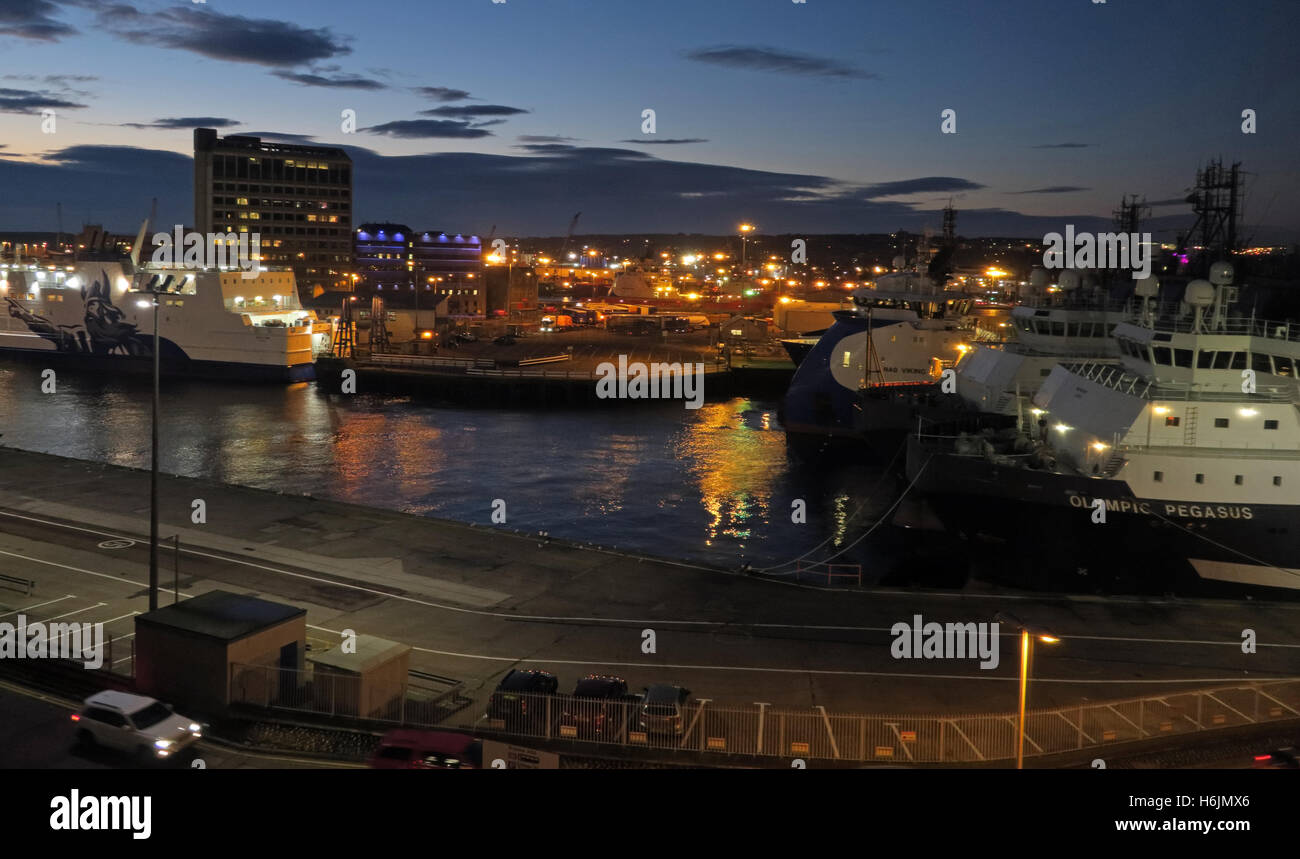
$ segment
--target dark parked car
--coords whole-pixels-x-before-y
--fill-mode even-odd
[[[636,698],[629,695],[626,682],[618,677],[592,674],[578,681],[570,698],[565,701],[560,722],[560,737],[604,738],[616,737],[625,723]]]
[[[1300,769],[1300,747],[1294,746],[1287,746],[1276,749],[1268,754],[1256,755],[1253,761],[1253,768]]]
[[[496,345],[505,346],[516,345],[517,339],[511,335],[503,335],[494,339],[493,342]]]
[[[650,734],[682,736],[685,726],[684,721],[685,707],[690,695],[690,691],[680,686],[660,683],[647,687],[640,706],[639,723],[640,729]]]
[[[544,726],[548,704],[543,696],[556,694],[558,687],[558,678],[546,671],[512,669],[504,677],[490,699],[487,715],[490,722],[502,722],[506,730],[535,730]]]
[[[368,761],[369,767],[380,769],[482,769],[482,741],[470,735],[452,732],[411,729],[393,729],[386,733]]]

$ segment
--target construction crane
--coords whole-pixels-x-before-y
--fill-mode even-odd
[[[560,257],[564,258],[568,247],[571,241],[578,221],[582,213],[579,211],[574,215],[569,224],[566,237],[560,252]]]

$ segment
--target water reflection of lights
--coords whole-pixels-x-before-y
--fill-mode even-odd
[[[834,529],[832,540],[834,546],[839,547],[843,545],[847,530],[848,521],[850,517],[850,509],[851,500],[848,496],[840,494],[833,499],[833,512]]]
[[[692,464],[692,472],[700,490],[701,504],[708,515],[704,534],[706,545],[712,546],[721,538],[740,542],[740,547],[770,520],[775,482],[783,469],[784,439],[778,434],[770,432],[770,413],[765,411],[759,419],[759,427],[746,425],[745,416],[754,412],[751,401],[740,400],[727,403],[707,403],[700,409],[699,419],[682,428],[675,452],[677,459]]]

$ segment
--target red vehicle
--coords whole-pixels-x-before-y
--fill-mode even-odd
[[[470,735],[452,732],[411,729],[393,729],[386,733],[368,761],[368,767],[379,769],[482,769],[482,741]]]

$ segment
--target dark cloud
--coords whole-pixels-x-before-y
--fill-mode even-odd
[[[306,86],[329,88],[371,90],[380,90],[388,88],[386,84],[372,78],[344,75],[332,75],[316,73],[294,72],[286,70],[276,70],[271,73],[282,79]]]
[[[964,179],[955,177],[922,177],[913,179],[874,184],[862,189],[863,199],[873,199],[897,196],[903,196],[919,193],[968,191],[981,189],[986,186]]]
[[[698,49],[685,52],[684,56],[691,60],[734,68],[739,68],[790,74],[840,78],[873,79],[880,76],[831,60],[813,56],[797,54],[759,46],[722,45],[709,48]]]
[[[6,35],[38,41],[56,41],[62,37],[72,35],[79,32],[74,28],[52,17],[59,9],[58,5],[50,0],[0,0],[0,35]]]
[[[1031,148],[1039,149],[1077,149],[1094,147],[1099,144],[1070,142],[1064,142],[1066,143],[1044,144],[1035,145]]]
[[[270,131],[249,131],[240,133],[246,135],[260,138],[264,140],[288,142],[316,142],[316,138],[311,135],[285,133]]]
[[[1005,193],[1014,195],[1037,194],[1050,194],[1069,193],[1092,190],[1088,188],[1079,186],[1049,186],[1040,188]]]
[[[554,143],[538,143],[534,144],[518,144],[514,147],[535,153],[552,153],[568,151],[577,149],[578,147],[568,144]]]
[[[941,203],[870,199],[862,189],[831,178],[671,160],[628,149],[579,147],[514,155],[454,152],[388,157],[355,145],[342,145],[354,161],[356,222],[440,223],[448,229],[483,234],[495,223],[504,235],[562,235],[574,211],[583,210],[583,222],[591,232],[731,233],[739,211],[761,223],[765,233],[880,233],[941,227]],[[55,229],[53,201],[120,232],[133,231],[157,196],[160,223],[188,223],[192,218],[192,161],[184,154],[128,147],[78,146],[47,154],[44,163],[0,158],[0,187],[7,192],[0,213],[0,229]],[[1111,219],[1066,211],[1038,218],[1002,208],[963,209],[959,215],[960,233],[970,236],[1041,236],[1071,222],[1080,230],[1107,231]],[[1187,226],[1188,215],[1149,218],[1151,232]],[[979,187],[968,180],[939,177],[908,181]]]
[[[618,141],[619,142],[640,145],[672,145],[710,142],[706,139],[700,138],[685,138],[671,139],[673,138],[659,139],[650,138],[648,139],[626,139]]]
[[[325,60],[350,53],[352,49],[327,28],[311,29],[283,21],[222,14],[204,6],[189,4],[173,6],[145,13],[127,3],[100,3],[89,0],[75,0],[76,4],[95,9],[98,27],[128,41],[188,51],[213,59],[288,68]]]
[[[362,129],[368,133],[383,135],[399,138],[451,138],[470,139],[491,136],[492,132],[478,128],[466,121],[425,119],[423,120],[410,120],[394,121]]]
[[[140,129],[188,129],[198,127],[222,128],[240,125],[240,121],[222,117],[179,117],[175,118],[161,118],[149,123],[121,123],[122,126]]]
[[[535,143],[539,144],[548,143],[566,143],[582,140],[579,138],[555,135],[519,135],[516,139],[525,143]]]
[[[529,110],[503,105],[486,104],[480,105],[447,106],[423,110],[418,113],[422,115],[459,118],[473,118],[483,116],[503,117],[529,113]]]
[[[0,113],[33,114],[46,109],[77,109],[86,107],[85,104],[76,103],[49,92],[23,89],[0,88]]]
[[[413,88],[414,92],[432,100],[443,102],[450,102],[470,99],[470,92],[460,89],[442,87],[425,86]]]
[[[100,80],[98,76],[90,75],[60,75],[6,74],[0,77],[9,80],[38,81],[57,86],[65,86],[70,82],[80,83]],[[0,0],[1,5],[5,0]]]

